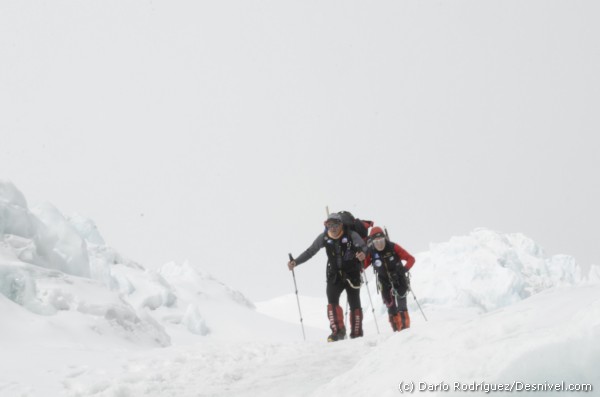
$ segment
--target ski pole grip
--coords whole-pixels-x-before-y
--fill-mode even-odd
[[[289,253],[288,256],[289,256],[289,260],[292,261],[294,260],[291,253]]]

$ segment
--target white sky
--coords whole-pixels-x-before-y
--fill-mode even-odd
[[[383,1],[376,4],[352,1],[221,1],[108,1],[3,1],[0,5],[0,178],[12,180],[33,204],[49,200],[65,213],[78,212],[95,220],[108,243],[148,267],[189,258],[253,299],[263,299],[290,292],[293,283],[285,266],[288,251],[298,255],[321,232],[326,204],[333,210],[347,209],[388,226],[393,239],[414,253],[427,250],[429,242],[439,242],[482,226],[506,232],[523,232],[541,244],[549,254],[572,254],[583,266],[599,262],[600,185],[597,179],[600,117],[600,4],[596,1]],[[323,295],[324,258],[322,254],[297,271],[301,293]],[[263,283],[266,274],[278,283]]]

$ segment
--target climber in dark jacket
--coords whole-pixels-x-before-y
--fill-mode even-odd
[[[368,254],[365,263],[365,269],[372,263],[377,276],[379,285],[381,289],[382,298],[388,309],[389,321],[394,331],[400,331],[410,327],[410,318],[408,312],[406,298],[408,291],[408,283],[406,274],[413,266],[416,259],[399,245],[390,241],[380,227],[373,227],[370,233],[368,241]]]
[[[327,341],[337,341],[345,338],[346,334],[343,311],[339,304],[339,298],[345,289],[350,309],[349,319],[351,328],[350,337],[353,338],[363,336],[362,325],[363,316],[360,299],[360,294],[362,262],[366,257],[367,246],[358,233],[352,230],[347,230],[342,221],[342,217],[337,213],[331,213],[325,222],[326,230],[317,237],[311,246],[294,260],[287,262],[290,270],[312,258],[321,248],[325,248],[328,259],[326,275],[327,279],[327,287],[326,291],[328,302],[327,313],[332,332]]]

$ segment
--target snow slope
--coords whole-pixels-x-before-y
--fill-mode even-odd
[[[22,193],[8,181],[0,184],[0,345],[0,397],[37,396],[333,396],[398,395],[398,385],[437,388],[414,393],[432,395],[490,395],[483,391],[453,393],[454,381],[462,384],[533,383],[546,387],[555,383],[600,385],[600,344],[600,270],[596,266],[585,276],[570,256],[547,256],[534,241],[520,234],[505,234],[483,229],[431,246],[429,251],[418,255],[411,283],[429,320],[425,322],[412,297],[408,298],[413,327],[400,333],[392,333],[371,272],[367,272],[373,307],[365,288],[361,289],[365,320],[365,337],[332,344],[324,343],[328,333],[324,297],[299,296],[307,339],[303,342],[295,294],[254,304],[192,263],[169,263],[152,272],[108,247],[93,222],[79,215],[66,217],[49,204],[30,210]],[[552,391],[552,396],[568,396],[574,393]],[[597,390],[578,394],[599,395]],[[311,262],[306,266],[324,266]]]

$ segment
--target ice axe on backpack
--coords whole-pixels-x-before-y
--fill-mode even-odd
[[[297,302],[300,318],[303,336],[304,341],[306,341],[305,333],[303,323],[302,313],[301,312],[299,300],[297,285],[295,275],[294,269],[292,267],[292,272],[295,290],[295,291]],[[295,261],[294,260],[291,253],[288,254],[290,262],[291,261]]]

